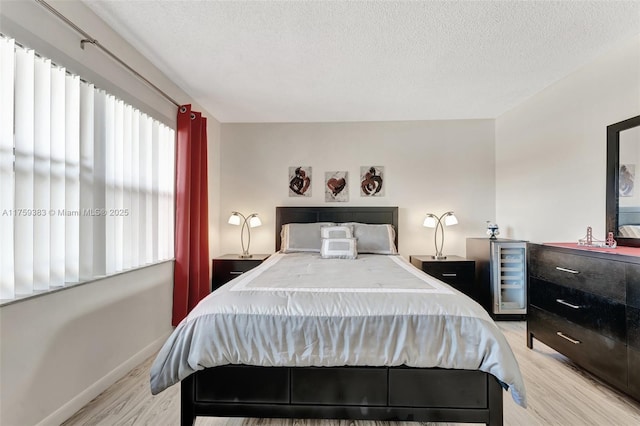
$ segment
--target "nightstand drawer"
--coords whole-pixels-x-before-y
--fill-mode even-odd
[[[448,284],[476,300],[477,300],[477,294],[475,286],[475,261],[469,260],[456,256],[447,256],[447,259],[440,260],[432,259],[431,256],[414,256],[410,256],[410,262],[415,266],[424,272]]]
[[[537,245],[531,245],[529,254],[530,276],[560,285],[603,296],[624,303],[626,298],[625,275],[625,263],[587,256],[583,254],[573,254],[557,251],[546,247],[542,248]]]
[[[529,284],[529,290],[530,304],[549,312],[561,316],[567,320],[611,338],[624,342],[626,341],[626,326],[625,305],[606,298],[583,292],[572,288],[559,286],[536,278],[531,278]]]
[[[235,255],[226,255],[212,260],[212,291],[224,284],[248,271],[260,265],[269,255],[254,255],[250,258],[241,258]]]
[[[464,292],[473,291],[474,285],[474,280],[475,272],[473,262],[455,262],[437,263],[424,263],[422,270],[428,274],[443,281],[459,290]]]

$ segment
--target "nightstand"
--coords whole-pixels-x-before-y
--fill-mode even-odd
[[[448,284],[477,301],[477,294],[475,283],[475,261],[466,259],[460,256],[448,255],[446,259],[437,260],[428,255],[412,255],[409,260],[412,264],[426,273]]]
[[[267,254],[253,254],[251,258],[243,258],[238,255],[232,254],[229,254],[217,257],[212,260],[212,282],[211,291],[213,291],[232,279],[254,268],[259,265],[271,255]]]

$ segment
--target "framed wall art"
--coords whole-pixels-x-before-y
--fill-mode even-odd
[[[360,166],[360,195],[363,197],[381,197],[385,195],[384,176],[384,166]]]
[[[290,197],[312,197],[312,189],[311,185],[312,179],[312,166],[291,166],[289,169],[289,178],[288,182],[289,194]]]
[[[348,182],[348,171],[331,171],[329,172],[325,172],[325,201],[330,202],[345,202],[349,201]]]

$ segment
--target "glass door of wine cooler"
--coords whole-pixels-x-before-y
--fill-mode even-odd
[[[493,301],[493,309],[495,314],[526,314],[526,243],[522,243],[494,242],[492,251]]]

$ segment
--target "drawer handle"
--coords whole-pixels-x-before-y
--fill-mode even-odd
[[[557,266],[556,265],[556,269],[560,271],[567,272],[573,274],[579,274],[579,271],[574,270]]]
[[[455,277],[458,275],[455,273],[442,273],[442,276],[445,277]]]
[[[229,274],[232,275],[240,275],[244,273],[243,271],[230,271]]]
[[[565,335],[561,332],[559,330],[556,334],[560,337],[574,344],[580,344],[581,342]]]
[[[574,309],[580,309],[581,307],[582,306],[572,304],[567,302],[562,299],[556,299],[556,302],[566,306],[570,307]]]

